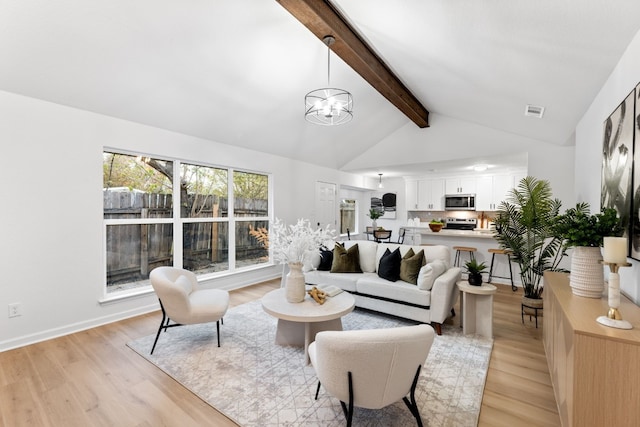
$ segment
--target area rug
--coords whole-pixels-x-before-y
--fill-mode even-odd
[[[304,363],[303,348],[275,345],[276,319],[264,312],[258,300],[232,308],[228,311],[221,326],[221,348],[216,347],[215,325],[193,325],[170,329],[161,335],[153,356],[149,354],[155,334],[130,342],[128,346],[215,408],[242,426],[345,426],[345,418],[339,401],[321,390],[318,400],[314,400],[317,381],[313,367]],[[464,336],[459,327],[443,325],[443,335],[436,337],[422,371],[415,394],[424,426],[476,426],[478,418],[493,340],[474,336]],[[377,411],[355,408],[353,426],[415,426],[416,422],[403,402],[401,401]],[[343,318],[344,330],[384,328],[416,324],[408,321],[363,310],[357,309]]]

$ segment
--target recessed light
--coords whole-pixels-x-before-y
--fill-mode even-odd
[[[474,171],[479,172],[485,171],[488,169],[488,165],[486,164],[477,164],[472,167]]]

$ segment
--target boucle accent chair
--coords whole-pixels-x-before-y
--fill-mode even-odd
[[[152,355],[161,332],[171,327],[193,324],[216,322],[218,347],[220,347],[220,321],[228,309],[229,301],[229,294],[227,290],[211,289],[199,289],[196,276],[192,271],[171,267],[158,267],[151,271],[150,280],[153,288],[159,299],[162,312],[162,319],[151,351]],[[169,324],[172,319],[175,324]]]
[[[316,399],[321,385],[331,395],[339,399],[347,420],[347,426],[351,426],[354,407],[373,409],[379,409],[396,402],[402,399],[416,419],[418,426],[422,427],[422,421],[415,400],[415,391],[420,372],[429,352],[436,333],[431,326],[422,324],[413,326],[370,330],[331,331],[319,332],[309,348],[310,359],[319,381]]]

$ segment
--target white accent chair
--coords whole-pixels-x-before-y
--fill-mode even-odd
[[[159,267],[152,270],[149,277],[153,288],[159,299],[162,312],[162,319],[151,351],[152,355],[161,332],[171,327],[212,322],[216,321],[218,347],[220,347],[220,321],[228,309],[229,299],[229,294],[226,290],[212,289],[199,289],[196,276],[192,271],[171,267]],[[169,324],[172,319],[175,324]]]
[[[419,427],[423,425],[415,399],[415,391],[418,379],[436,334],[431,326],[421,325],[371,330],[325,331],[317,333],[315,341],[309,347],[310,358],[319,380],[315,398],[317,399],[321,384],[329,394],[339,399],[347,420],[347,426],[351,426],[354,407],[373,409],[379,409],[396,402],[402,399],[416,419]]]

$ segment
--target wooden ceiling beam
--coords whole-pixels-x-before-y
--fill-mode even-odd
[[[418,126],[422,128],[429,127],[428,117],[429,112],[362,38],[358,34],[346,20],[328,1],[320,0],[276,0],[299,21],[321,40],[326,36],[331,35],[337,40],[331,46],[331,50],[337,55]]]

